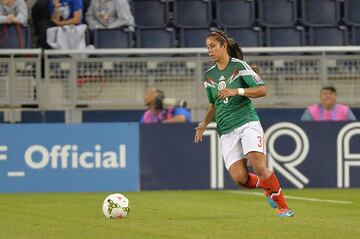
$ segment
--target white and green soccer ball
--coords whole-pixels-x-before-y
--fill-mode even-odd
[[[129,213],[130,208],[129,207],[129,201],[124,195],[119,193],[108,195],[105,199],[102,206],[102,211],[106,218],[111,219],[118,219],[125,218]]]

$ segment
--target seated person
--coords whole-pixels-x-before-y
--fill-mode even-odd
[[[167,106],[164,104],[165,96],[164,92],[158,89],[154,88],[150,88],[145,91],[144,100],[145,104],[148,108],[144,113],[141,119],[140,123],[183,123],[191,121],[191,116],[190,112],[187,108],[179,106]]]
[[[0,3],[0,24],[18,24],[27,25],[28,19],[28,8],[26,2],[23,0],[1,0]]]
[[[128,0],[92,0],[88,9],[86,13],[86,21],[88,25],[91,30],[96,29],[108,29],[119,28],[123,26],[127,26],[134,27],[134,18],[131,12],[130,7]]]
[[[37,0],[32,9],[32,18],[37,39],[37,46],[45,49],[49,49],[51,48],[47,43],[46,39],[47,29],[51,27],[57,26],[70,25],[77,25],[82,23],[82,16],[83,0]]]
[[[46,48],[44,49],[51,48],[47,45],[46,40],[46,29],[54,25],[50,22],[51,17],[48,8],[48,0],[36,0],[31,10],[31,16],[36,42],[35,48],[36,47]]]
[[[81,0],[49,0],[49,12],[51,16],[51,20],[56,26],[73,25],[77,25],[81,23],[82,21],[82,15],[83,1]]]
[[[302,121],[347,121],[356,120],[355,116],[349,107],[345,105],[336,103],[336,89],[332,86],[326,86],[321,89],[320,94],[320,103],[316,104],[310,105],[303,114],[301,118]]]

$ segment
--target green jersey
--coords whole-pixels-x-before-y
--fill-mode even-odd
[[[217,97],[218,91],[225,88],[235,89],[238,88],[247,88],[261,86],[265,85],[261,79],[246,62],[231,57],[227,66],[224,70],[220,70],[214,65],[204,73],[204,85],[206,89],[209,101],[209,102],[215,106],[215,118],[220,136],[226,134],[239,127],[251,121],[259,121],[259,118],[249,98],[238,95],[226,98],[222,100]]]

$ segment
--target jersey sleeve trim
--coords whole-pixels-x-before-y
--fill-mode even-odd
[[[213,69],[216,65],[213,65],[213,66],[206,70],[204,73],[206,73]]]

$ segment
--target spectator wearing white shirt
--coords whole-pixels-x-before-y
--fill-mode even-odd
[[[23,0],[0,0],[0,24],[18,24],[27,25],[28,19],[28,8],[26,2]]]
[[[131,12],[130,7],[128,0],[92,0],[90,5],[86,13],[86,21],[88,25],[91,30],[96,29],[110,29],[124,27],[134,27],[134,18]]]

